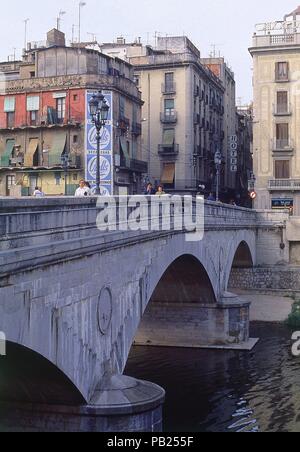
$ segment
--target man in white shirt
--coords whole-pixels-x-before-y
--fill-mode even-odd
[[[36,187],[34,192],[33,195],[34,197],[39,198],[43,198],[45,196],[44,192],[43,192],[38,188],[40,187]]]
[[[79,184],[79,188],[77,189],[75,193],[75,197],[86,197],[91,196],[91,191],[89,187],[87,186],[85,181],[84,180],[80,180]]]

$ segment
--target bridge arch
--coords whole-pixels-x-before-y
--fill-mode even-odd
[[[232,264],[232,268],[249,268],[253,267],[253,259],[251,251],[249,246],[247,242],[243,240],[239,245],[234,256],[233,262]]]
[[[216,299],[213,287],[207,272],[205,268],[199,260],[194,256],[189,254],[185,254],[174,260],[168,267],[163,274],[151,296],[148,304],[152,302],[181,303],[215,303]]]
[[[195,335],[191,333],[196,329],[198,332],[201,328],[199,320],[199,313],[208,306],[216,307],[216,298],[214,289],[209,276],[205,268],[198,258],[190,254],[183,254],[177,258],[165,269],[150,296],[142,316],[132,338],[131,344],[140,345],[183,346],[184,343],[188,344]]]
[[[6,345],[6,356],[0,357],[0,400],[4,402],[10,402],[33,403],[55,405],[70,405],[74,406],[86,403],[85,399],[80,392],[67,376],[51,362],[36,352],[24,346],[9,341]]]
[[[250,268],[254,267],[256,260],[256,254],[255,256],[256,248],[256,240],[255,231],[250,234],[238,234],[234,244],[228,257],[227,264],[227,268],[225,272],[225,286],[227,291],[229,282],[232,272],[235,268]]]

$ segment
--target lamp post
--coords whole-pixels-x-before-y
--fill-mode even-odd
[[[63,155],[62,153],[61,160],[62,166],[64,170],[65,182],[65,196],[67,196],[67,181],[68,171],[72,162],[72,160],[70,159],[68,154],[64,153]]]
[[[216,169],[216,202],[219,202],[220,181],[220,175],[222,160],[222,156],[221,152],[217,150],[215,154],[214,161]]]
[[[78,35],[78,44],[80,44],[81,40],[81,10],[85,5],[86,7],[86,2],[82,1],[80,1],[79,4],[79,17],[78,30],[79,28]]]
[[[61,30],[60,29],[62,18],[66,13],[65,11],[61,10],[60,9],[59,14],[57,18],[57,30]]]
[[[97,134],[96,133],[97,147],[97,154],[96,177],[96,189],[95,194],[99,196],[101,193],[101,184],[100,161],[101,134],[101,131],[107,122],[108,118],[109,110],[110,108],[104,96],[100,90],[99,92],[94,94],[89,102],[89,106],[90,114],[92,121],[96,128]]]

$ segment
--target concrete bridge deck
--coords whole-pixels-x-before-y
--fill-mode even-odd
[[[249,304],[227,292],[232,267],[244,268],[288,259],[288,249],[280,246],[285,239],[285,225],[289,215],[282,213],[260,212],[206,202],[204,209],[205,231],[203,240],[189,243],[183,231],[126,231],[100,232],[95,225],[100,209],[95,199],[49,198],[44,199],[0,200],[0,330],[5,333],[14,363],[0,357],[0,382],[0,393],[5,395],[6,401],[71,405],[91,404],[103,421],[97,429],[107,428],[107,419],[103,420],[103,412],[109,413],[112,398],[124,401],[115,408],[123,413],[121,424],[133,409],[140,386],[146,393],[150,390],[126,380],[123,386],[119,379],[124,370],[133,342],[166,345],[185,346],[218,346],[243,344],[249,340]],[[154,387],[152,396],[139,404],[150,409],[152,426],[164,396]],[[24,369],[24,359],[27,355],[33,364],[24,384],[19,378],[29,370]],[[272,247],[264,248],[266,237],[272,236]],[[132,394],[127,401],[124,392]],[[46,374],[52,375],[51,382]]]

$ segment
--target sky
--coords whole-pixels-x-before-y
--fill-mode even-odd
[[[186,34],[200,50],[203,57],[208,57],[215,47],[217,55],[221,54],[235,73],[237,84],[237,92],[238,102],[244,104],[252,101],[252,61],[248,51],[256,23],[269,22],[282,19],[284,15],[294,10],[297,6],[297,0],[253,0],[243,3],[235,0],[149,0],[85,0],[86,4],[82,9],[82,19],[81,34],[82,40],[91,40],[91,33],[96,35],[98,42],[111,42],[119,36],[124,36],[129,42],[140,36],[144,43],[152,43],[156,32],[166,35],[176,36]],[[62,17],[61,30],[67,34],[67,43],[72,39],[72,26],[75,25],[75,36],[78,36],[78,8],[79,0],[53,0],[49,3],[36,0],[11,0],[2,4],[0,24],[0,59],[5,62],[9,56],[16,55],[19,59],[24,45],[25,29],[24,20],[28,18],[28,41],[45,41],[46,32],[56,26],[56,19],[60,10],[67,13]]]

